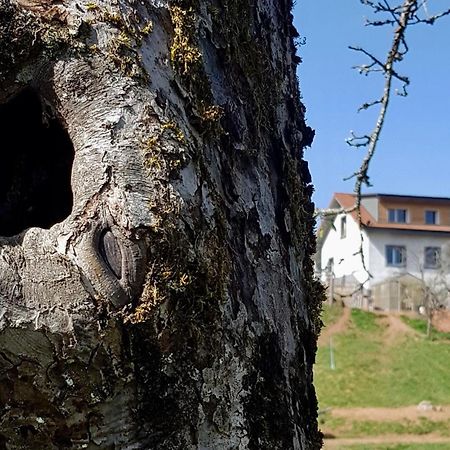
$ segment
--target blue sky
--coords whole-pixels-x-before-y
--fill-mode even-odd
[[[306,117],[308,124],[316,130],[316,138],[311,148],[305,151],[315,186],[314,200],[320,209],[328,205],[333,192],[353,192],[353,181],[342,181],[357,169],[364,153],[348,146],[345,141],[352,129],[358,135],[372,132],[378,112],[377,108],[357,113],[358,106],[381,96],[385,79],[378,75],[362,76],[351,66],[367,62],[363,55],[349,50],[347,45],[362,46],[384,60],[394,30],[390,27],[376,28],[364,26],[364,18],[370,15],[370,9],[356,0],[298,0],[294,10],[294,22],[300,34],[307,42],[297,52],[303,60],[298,69],[302,98],[307,110]],[[410,78],[409,95],[405,98],[393,95],[377,153],[369,171],[373,188],[366,188],[365,192],[391,193],[450,197],[450,17],[444,17],[433,26],[419,25],[410,28],[407,35],[410,51],[396,70]],[[449,7],[449,0],[434,0],[429,2],[429,12],[433,14]]]

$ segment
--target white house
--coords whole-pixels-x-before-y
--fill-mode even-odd
[[[341,213],[323,220],[318,233],[318,247],[316,266],[321,273],[321,277],[325,281],[331,277],[343,286],[350,280],[370,290],[384,282],[406,276],[412,279],[430,281],[442,275],[444,258],[450,261],[450,198],[423,197],[379,194],[369,194],[362,197],[360,211],[362,224],[359,224],[357,212]],[[355,203],[354,194],[335,193],[330,204],[330,208],[350,210]]]

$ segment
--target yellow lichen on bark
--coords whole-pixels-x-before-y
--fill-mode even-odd
[[[184,9],[177,6],[171,6],[169,9],[172,22],[174,26],[174,36],[170,51],[170,59],[175,68],[184,75],[188,73],[191,66],[195,65],[201,60],[202,54],[194,42],[195,26],[195,18],[193,8]]]

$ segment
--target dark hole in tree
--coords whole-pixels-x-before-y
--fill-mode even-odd
[[[37,430],[31,425],[23,425],[19,427],[19,433],[23,438],[27,439],[31,437],[37,433]]]
[[[55,431],[53,441],[54,444],[56,444],[58,449],[69,448],[73,447],[72,446],[72,442],[69,436],[70,436],[70,431],[68,427],[67,426],[63,426]],[[88,439],[88,435],[86,437],[82,435],[81,437],[87,439]]]
[[[72,210],[73,198],[71,188],[71,172],[74,155],[74,149],[68,134],[60,122],[52,114],[43,114],[42,102],[36,92],[31,89],[26,89],[13,98],[7,103],[0,105],[0,235],[13,236],[32,226],[47,228],[65,219]]]
[[[7,438],[3,435],[0,434],[0,450],[7,450],[6,444],[7,442]]]

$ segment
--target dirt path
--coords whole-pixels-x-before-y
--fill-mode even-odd
[[[443,311],[438,311],[434,314],[433,323],[433,324],[439,331],[444,332],[450,332],[450,311],[449,311],[441,310]]]
[[[393,408],[333,408],[329,413],[334,417],[339,417],[351,420],[358,420],[385,421],[418,420],[423,417],[433,421],[444,421],[450,419],[450,405],[434,407],[436,409],[429,411],[421,411],[414,405],[412,406]]]
[[[412,406],[393,408],[333,408],[329,413],[334,417],[360,421],[377,421],[384,422],[419,421],[421,417],[433,421],[446,421],[450,419],[450,405],[438,407],[430,411],[422,411],[417,409],[417,406]],[[441,435],[434,433],[417,435],[417,434],[384,435],[352,438],[329,438],[324,440],[324,449],[344,449],[349,448],[353,445],[378,444],[378,445],[389,444],[428,443],[440,443],[449,444],[450,449],[450,437]],[[322,431],[327,435],[326,425]]]
[[[411,444],[419,443],[449,444],[450,449],[450,437],[444,437],[437,435],[429,434],[427,435],[387,435],[363,438],[359,438],[325,439],[323,449],[325,450],[340,449],[344,450],[352,445],[376,444],[380,445],[387,444]]]
[[[406,324],[402,321],[400,317],[394,314],[389,314],[384,317],[383,321],[386,326],[386,329],[384,333],[383,339],[384,345],[391,346],[396,341],[400,338],[406,335],[412,335],[417,333]]]
[[[397,339],[407,335],[412,335],[417,334],[414,330],[404,323],[398,315],[393,314],[379,313],[383,316],[382,320],[386,327],[386,328],[383,338],[384,343],[389,346],[393,344]],[[351,308],[345,307],[339,319],[332,325],[324,327],[319,338],[319,345],[327,345],[330,336],[343,332],[347,329],[350,320]]]
[[[318,341],[319,345],[323,345],[327,343],[330,337],[335,334],[340,333],[346,330],[349,322],[350,318],[351,309],[347,307],[343,307],[343,312],[340,318],[333,324],[329,326],[323,328],[319,337]]]

